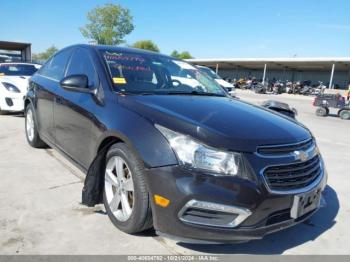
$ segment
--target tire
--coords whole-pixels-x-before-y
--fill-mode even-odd
[[[343,110],[339,112],[339,117],[344,120],[349,120],[350,118],[350,110]]]
[[[327,110],[326,108],[320,107],[318,109],[317,107],[316,114],[316,115],[320,117],[324,117],[328,115],[329,111],[329,109]]]
[[[103,202],[108,216],[111,221],[117,228],[126,233],[133,234],[147,230],[153,226],[150,198],[143,173],[144,167],[142,163],[137,158],[128,148],[125,143],[119,143],[112,146],[109,150],[106,157],[106,163],[104,179]],[[132,185],[133,191],[131,191],[130,180],[132,181],[133,187]],[[119,168],[120,172],[116,172],[118,164]]]
[[[0,107],[0,115],[5,115],[6,113],[6,111],[2,111]]]
[[[26,138],[29,145],[35,148],[42,148],[46,146],[46,145],[41,139],[38,132],[37,128],[37,124],[35,116],[34,109],[31,103],[29,103],[25,110],[25,128]]]

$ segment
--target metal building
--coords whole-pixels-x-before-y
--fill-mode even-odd
[[[10,42],[6,41],[0,41],[0,62],[31,62],[31,45],[32,44],[28,43]]]
[[[320,80],[330,88],[334,88],[347,89],[350,81],[350,57],[333,57],[331,58],[243,58],[221,59],[189,59],[188,61],[194,64],[210,67],[217,72],[221,77],[231,79],[250,78],[254,77],[263,81],[271,80],[273,79],[285,81],[298,81],[311,80],[313,84],[317,84]]]

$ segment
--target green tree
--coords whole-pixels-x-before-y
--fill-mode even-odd
[[[48,59],[55,53],[58,51],[58,48],[57,48],[53,45],[50,47],[45,51],[41,53],[34,54],[32,55],[32,59],[35,60],[39,61],[40,60],[44,60],[44,61]]]
[[[183,51],[183,52],[179,54],[179,58],[182,59],[189,59],[193,58],[191,54],[187,51]]]
[[[171,54],[172,57],[178,58],[179,56],[179,54],[177,50],[174,50]]]
[[[107,45],[117,45],[125,42],[124,37],[132,32],[134,28],[133,21],[132,23],[133,18],[130,14],[130,10],[119,5],[110,3],[105,5],[101,7],[97,7],[88,12],[87,17],[89,23],[84,26],[80,30],[82,34],[85,38],[95,40],[98,44]]]
[[[142,40],[135,42],[132,46],[132,47],[142,49],[148,50],[156,52],[160,52],[160,50],[156,44],[153,41],[149,40]]]
[[[193,58],[191,54],[187,51],[184,51],[180,53],[176,50],[175,50],[171,53],[171,57],[172,56],[176,58],[183,59],[189,59]]]

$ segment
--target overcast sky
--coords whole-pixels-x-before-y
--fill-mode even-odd
[[[265,0],[162,0],[123,0],[119,1],[87,0],[2,0],[0,10],[0,40],[29,42],[33,44],[33,52],[41,52],[53,44],[60,48],[77,43],[87,43],[78,29],[86,23],[86,13],[92,8],[109,2],[118,3],[125,7],[129,8],[134,18],[135,29],[126,39],[128,43],[143,39],[151,39],[158,45],[162,53],[170,54],[175,48],[179,51],[187,50],[196,58],[258,57],[281,57],[350,56],[350,0],[295,0],[291,1]]]

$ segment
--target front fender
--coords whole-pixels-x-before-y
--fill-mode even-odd
[[[126,143],[130,149],[144,164],[146,168],[151,168],[178,164],[177,158],[165,137],[155,128],[154,124],[135,113],[128,110],[123,107],[119,107],[117,111],[118,115],[114,114],[110,118],[110,120],[105,132],[102,133],[98,138],[97,148],[95,150],[97,155],[101,144],[110,137],[114,137]],[[110,113],[110,110],[106,111]]]
[[[178,164],[177,159],[167,140],[154,126],[151,122],[132,112],[124,108],[120,107],[118,110],[118,116],[110,116],[108,124],[99,124],[99,128],[105,130],[99,137],[96,149],[96,155],[88,170],[82,193],[82,204],[89,206],[93,206],[102,202],[102,195],[104,184],[105,157],[110,146],[115,142],[114,138],[127,144],[129,148],[144,164],[147,169],[158,167],[174,165]],[[110,112],[109,109],[103,112]],[[109,117],[105,115],[104,117]]]

